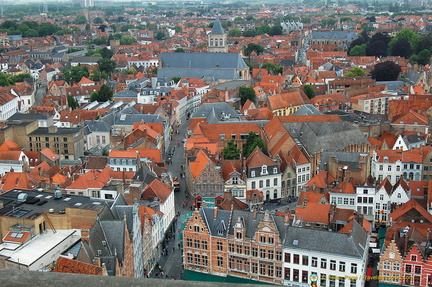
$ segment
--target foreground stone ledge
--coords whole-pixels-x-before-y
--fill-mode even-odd
[[[84,286],[90,286],[94,287],[99,286],[109,287],[113,286],[124,287],[122,286],[137,287],[143,286],[154,287],[170,287],[174,286],[179,287],[226,287],[230,286],[243,287],[257,287],[265,285],[247,284],[234,284],[215,282],[186,281],[180,280],[175,280],[155,279],[145,278],[141,279],[137,278],[101,276],[91,275],[86,275],[63,273],[29,271],[17,270],[10,270],[0,269],[0,286],[12,286],[16,287],[35,286],[53,287],[64,286]]]

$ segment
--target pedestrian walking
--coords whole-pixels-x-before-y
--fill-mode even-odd
[[[178,243],[178,247],[180,250],[180,243]]]
[[[173,254],[175,251],[175,247],[173,247]]]

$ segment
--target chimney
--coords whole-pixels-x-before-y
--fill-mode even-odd
[[[90,245],[89,229],[81,229],[81,240],[84,241],[85,241]]]
[[[284,223],[285,225],[289,225],[290,212],[288,211],[286,211],[285,214],[284,219]]]
[[[107,267],[106,269],[106,264],[104,263],[102,263],[102,276],[108,276]]]
[[[313,187],[312,188],[313,192],[315,192],[317,185],[316,187],[316,182],[313,182]]]
[[[257,211],[258,209],[255,205],[253,208],[253,220],[256,220],[257,216]]]
[[[97,267],[101,267],[101,261],[99,257],[96,257],[92,260],[94,260],[94,265],[99,266]]]
[[[215,206],[214,211],[214,219],[216,219],[218,212],[218,208],[219,207]]]
[[[404,251],[403,255],[404,257],[407,253],[408,241],[408,233],[405,233],[404,235],[405,239],[404,237],[404,242],[403,251]]]
[[[427,243],[429,243],[430,237],[430,228],[427,229],[426,239]]]

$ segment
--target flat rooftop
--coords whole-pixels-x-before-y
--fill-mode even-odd
[[[61,198],[55,198],[55,194],[47,192],[35,190],[12,190],[0,195],[0,200],[3,204],[3,208],[0,209],[0,216],[13,217],[19,218],[34,219],[45,213],[52,211],[57,214],[65,213],[65,208],[73,208],[100,211],[108,201],[84,196],[63,194]],[[24,201],[18,199],[19,196],[24,197],[26,193],[28,195]]]
[[[25,265],[30,266],[56,246],[60,245],[66,238],[71,237],[76,237],[72,240],[75,242],[80,240],[81,236],[81,231],[76,229],[62,230],[58,230],[54,233],[51,229],[47,229],[46,232],[36,236],[22,246],[17,244],[11,243],[4,243],[0,244],[0,256],[11,257],[6,260]]]

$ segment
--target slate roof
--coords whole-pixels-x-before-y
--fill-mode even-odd
[[[292,115],[296,116],[300,116],[315,115],[322,115],[322,114],[314,105],[310,104],[307,104],[302,106]]]
[[[422,73],[421,72],[417,72],[413,70],[409,70],[405,78],[408,83],[411,84],[416,84],[419,80],[422,75]]]
[[[7,121],[21,121],[40,120],[44,120],[48,119],[49,115],[46,113],[21,113],[17,112],[7,119]]]
[[[240,120],[240,117],[236,110],[235,110],[225,102],[221,102],[219,103],[205,103],[200,106],[192,115],[191,118],[207,118],[208,120],[217,119],[217,121],[220,121],[223,113],[226,115],[230,115],[230,121],[233,121],[233,119]],[[217,122],[212,122],[215,123]]]
[[[311,37],[313,39],[338,40],[342,40],[346,39],[350,42],[358,38],[358,34],[354,32],[348,31],[313,31]]]
[[[362,258],[364,253],[364,248],[367,247],[368,241],[368,235],[356,221],[353,223],[352,236],[340,233],[317,230],[303,228],[291,226],[288,227],[284,238],[284,247],[292,249],[303,249],[311,251],[327,253],[353,257]]]
[[[92,132],[109,132],[111,129],[111,127],[105,122],[101,120],[94,121],[88,120],[87,120],[83,122],[85,127],[84,131],[85,135],[86,135]]]
[[[346,152],[328,151],[324,151],[322,154],[321,160],[319,168],[320,171],[325,169],[325,163],[327,163],[328,165],[329,158],[333,157],[337,157],[336,158],[339,163],[340,164],[348,166],[350,170],[358,171],[359,170],[358,165],[360,161],[360,154],[362,153],[350,152]]]
[[[157,76],[158,78],[163,77],[171,78],[175,77],[194,78],[200,79],[204,77],[214,78],[215,80],[222,79],[239,79],[237,69],[242,68],[247,68],[247,65],[238,53],[162,53],[160,59],[163,66],[158,69]]]
[[[405,87],[405,82],[401,81],[377,81],[376,84],[379,85],[386,85],[387,90],[396,90],[400,88]]]
[[[225,34],[219,19],[219,17],[216,17],[215,21],[212,28],[211,34],[214,35],[221,35]]]
[[[108,221],[103,220],[104,221],[100,221],[106,240],[107,238],[107,243],[113,255],[116,253],[118,258],[119,258],[120,262],[124,259],[124,252],[125,220],[106,220]]]
[[[103,121],[109,126],[118,125],[128,125],[133,126],[134,123],[143,121],[146,123],[162,123],[163,119],[158,115],[146,114],[142,114],[137,111],[132,107],[129,107],[119,111],[112,113],[108,113],[100,119]]]
[[[115,94],[115,98],[137,98],[138,93],[136,92],[132,91],[128,90],[130,91],[121,91]]]
[[[334,121],[330,122],[284,122],[283,125],[293,138],[299,141],[305,148],[310,155],[311,155],[322,150],[327,151],[335,151],[343,149],[350,145],[357,144],[361,145],[369,143],[367,140],[359,129],[350,123],[342,121]]]
[[[216,68],[221,69],[228,69],[247,68],[247,65],[241,57],[239,53],[162,53],[160,58],[162,62],[162,69],[165,68],[196,69],[212,69]],[[195,78],[193,77],[182,76],[185,78]]]
[[[228,233],[229,222],[230,218],[230,211],[226,210],[218,210],[215,218],[214,213],[214,209],[204,207],[199,210],[200,215],[204,220],[209,231],[212,236],[226,237]]]
[[[143,182],[147,184],[150,184],[153,180],[157,178],[154,173],[151,172],[149,167],[145,164],[143,164],[140,168],[135,174],[133,178],[133,180],[135,180]]]

